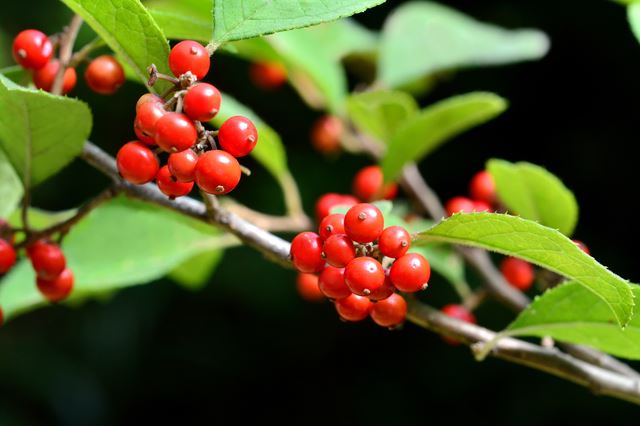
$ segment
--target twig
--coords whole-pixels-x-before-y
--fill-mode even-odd
[[[58,95],[62,94],[64,79],[64,75],[72,56],[74,44],[83,21],[79,15],[74,15],[68,27],[66,27],[64,32],[61,37],[59,52],[59,66],[52,86],[51,93]]]
[[[67,66],[70,67],[76,67],[86,59],[92,51],[104,45],[103,38],[98,37],[88,43],[79,50],[73,54]]]
[[[261,228],[267,229],[271,232],[299,232],[305,230],[310,229],[312,225],[310,220],[305,214],[299,215],[277,216],[269,215],[255,211],[243,205],[226,198],[223,203],[224,208],[231,212]]]

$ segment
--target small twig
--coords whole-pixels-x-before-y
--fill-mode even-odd
[[[105,43],[103,39],[97,36],[95,39],[88,43],[79,50],[73,54],[67,66],[72,68],[77,66],[87,59],[92,52],[97,49],[103,46]]]
[[[248,221],[261,228],[274,232],[299,232],[310,229],[312,225],[310,220],[306,215],[296,216],[278,216],[268,215],[251,209],[226,197],[223,204],[228,211]]]
[[[70,62],[72,56],[74,44],[83,21],[79,15],[74,15],[68,27],[66,27],[64,32],[61,36],[59,55],[59,66],[50,92],[56,95],[61,95],[62,93],[65,72]]]

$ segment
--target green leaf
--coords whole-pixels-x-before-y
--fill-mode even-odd
[[[71,299],[77,300],[125,287],[147,283],[162,277],[187,260],[201,253],[219,250],[228,244],[228,238],[212,227],[174,212],[137,201],[133,201],[120,197],[101,206],[76,225],[66,237],[62,245],[68,264],[75,274],[75,284]],[[13,316],[44,304],[44,300],[36,290],[34,273],[27,261],[22,261],[0,282],[0,303],[7,316]]]
[[[384,2],[384,0],[333,0],[329,2],[324,1],[288,0],[216,0],[214,7],[214,30],[213,41],[218,45],[228,41],[244,39],[318,24],[353,15]]]
[[[414,161],[418,161],[448,140],[473,127],[483,123],[495,117],[504,111],[507,106],[507,101],[494,93],[474,92],[468,94],[452,97],[436,103],[428,107],[421,112],[405,122],[395,133],[390,142],[381,164],[386,181],[392,181],[400,174],[405,164]]]
[[[199,254],[186,261],[169,273],[169,277],[185,288],[196,291],[201,289],[206,286],[209,278],[223,257],[225,251],[217,250]]]
[[[350,118],[361,132],[366,133],[384,143],[388,143],[396,133],[398,129],[409,119],[418,113],[418,105],[412,97],[404,92],[383,90],[381,91],[365,92],[353,95],[348,99],[347,108]]]
[[[130,66],[140,81],[146,83],[148,79],[147,69],[152,63],[156,65],[160,73],[171,74],[168,65],[169,45],[164,35],[152,17],[139,0],[62,0],[68,7],[81,16],[118,56]],[[168,86],[168,82],[160,81],[153,88],[160,90]]]
[[[16,65],[0,69],[0,74],[1,74],[13,82],[19,85],[24,86],[28,86],[32,81],[32,77],[30,72],[20,66]]]
[[[6,157],[2,150],[0,150],[0,218],[5,218],[13,212],[22,198],[23,192],[23,187],[20,179]]]
[[[45,92],[22,88],[0,75],[0,147],[20,177],[24,180],[27,173],[31,175],[31,185],[37,185],[63,168],[79,154],[92,126],[91,112],[85,103],[71,98],[55,96]]]
[[[578,206],[574,195],[558,178],[540,166],[525,162],[514,163],[494,159],[487,162],[487,169],[496,182],[496,187],[499,198],[509,211],[525,218],[537,221],[546,226],[552,227],[569,236],[573,233],[578,219]]]
[[[616,319],[623,327],[632,319],[634,304],[633,295],[627,281],[615,274],[586,254],[569,239],[557,231],[529,220],[504,214],[482,213],[457,214],[441,222],[432,228],[417,235],[414,244],[426,242],[443,242],[478,247],[523,259],[574,280],[587,288],[603,300],[614,313]]]
[[[27,214],[30,226],[36,229],[43,229],[62,222],[72,217],[76,214],[76,210],[72,209],[63,211],[53,212],[48,211],[32,207],[29,207]],[[16,211],[10,216],[9,221],[13,226],[18,227],[21,225],[21,211]]]
[[[627,9],[627,17],[633,33],[637,40],[640,41],[640,3],[636,3],[634,4],[630,4]]]
[[[167,37],[171,39],[190,39],[206,43],[211,39],[213,32],[213,24],[210,18],[213,8],[213,0],[153,0],[145,3],[151,15]]]
[[[567,342],[587,345],[614,355],[631,359],[640,359],[640,315],[635,313],[625,329],[618,327],[614,316],[606,303],[584,287],[574,282],[568,282],[548,291],[535,299],[501,335],[549,336],[555,339]],[[640,297],[640,287],[636,285],[629,285],[636,298]]]
[[[455,68],[506,64],[526,60],[539,59],[545,55],[549,47],[549,41],[545,34],[536,30],[508,30],[492,25],[479,22],[449,7],[429,2],[411,2],[398,7],[387,20],[383,29],[380,53],[378,63],[379,79],[389,87],[397,87],[415,80],[425,75]]]

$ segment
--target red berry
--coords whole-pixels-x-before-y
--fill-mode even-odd
[[[355,248],[350,238],[344,234],[335,234],[326,239],[323,245],[323,252],[326,259],[329,264],[335,267],[343,268],[352,260],[355,258],[356,254]]]
[[[258,139],[258,135],[257,130],[253,123],[248,118],[241,116],[235,116],[226,120],[219,129],[218,138],[222,149],[228,152],[235,157],[242,157],[248,155],[256,146]]]
[[[53,280],[59,276],[66,267],[66,259],[60,247],[54,244],[44,242],[40,242],[33,245],[29,251],[29,256],[34,270],[37,276],[45,280]]]
[[[193,182],[195,178],[195,171],[198,160],[197,154],[191,149],[188,149],[183,151],[169,155],[167,164],[170,172],[179,182]]]
[[[361,243],[367,243],[375,241],[379,237],[383,230],[384,226],[384,219],[381,211],[374,205],[365,203],[361,203],[351,207],[345,216],[344,224],[346,233],[353,241]]]
[[[404,298],[398,294],[391,294],[389,297],[374,304],[370,313],[371,317],[375,323],[383,327],[395,327],[401,324],[406,319],[407,309],[407,304]]]
[[[157,157],[151,150],[141,143],[137,141],[131,141],[124,145],[118,152],[116,159],[118,169],[121,176],[130,183],[137,184],[142,184],[153,181],[159,169],[159,163]]]
[[[116,92],[125,81],[125,76],[123,68],[119,62],[113,57],[109,55],[101,55],[92,61],[86,69],[84,76],[87,83],[91,90],[99,94],[106,95],[110,95]]]
[[[136,104],[136,113],[138,113],[140,108],[143,104],[148,103],[164,104],[164,103],[163,99],[159,96],[151,93],[146,93],[139,98]]]
[[[445,208],[448,216],[451,216],[456,213],[470,213],[474,211],[476,207],[475,203],[471,199],[464,197],[459,196],[451,199],[446,203]]]
[[[347,321],[360,321],[366,319],[370,312],[373,304],[370,300],[365,297],[362,297],[355,294],[352,294],[347,297],[336,301],[335,306],[338,313],[341,318]]]
[[[156,182],[161,192],[171,198],[177,198],[189,194],[193,188],[194,184],[193,182],[178,182],[169,170],[169,167],[165,165],[159,169],[156,178]]]
[[[315,212],[317,221],[320,222],[324,218],[329,215],[331,210],[336,207],[341,206],[350,207],[356,205],[359,201],[354,197],[350,195],[346,195],[334,193],[327,193],[319,198],[316,203],[315,208]]]
[[[54,280],[46,280],[41,278],[37,278],[37,286],[42,295],[51,302],[57,302],[63,300],[69,295],[73,288],[74,278],[72,271],[67,268],[62,271]]]
[[[379,288],[368,296],[369,299],[373,301],[378,301],[383,300],[391,296],[395,292],[395,288],[391,282],[387,274],[386,273],[384,284]]]
[[[363,296],[368,296],[383,286],[385,279],[385,273],[381,264],[376,260],[370,257],[358,257],[349,262],[345,269],[345,281],[350,290],[355,294]]]
[[[199,80],[203,79],[209,71],[210,63],[209,55],[206,48],[194,41],[186,40],[177,44],[172,48],[168,59],[170,69],[177,78],[189,71]]]
[[[254,85],[264,90],[273,90],[279,88],[287,82],[287,70],[283,65],[277,62],[258,62],[251,64],[249,71],[249,76]]]
[[[401,291],[410,293],[426,289],[431,273],[429,262],[422,255],[415,253],[409,253],[397,259],[393,264],[390,270],[389,277],[396,288]]]
[[[13,44],[13,56],[16,62],[24,68],[37,70],[43,68],[51,59],[53,52],[53,48],[52,44],[46,35],[38,30],[30,29],[20,32],[15,38]]]
[[[325,262],[322,256],[322,242],[318,234],[311,232],[304,232],[297,235],[293,240],[291,244],[290,253],[294,266],[301,272],[308,273],[316,273],[321,271],[324,266]]]
[[[390,183],[383,187],[384,179],[382,171],[379,166],[373,165],[361,169],[356,175],[352,184],[354,195],[363,201],[368,202],[378,200],[383,198],[389,200],[393,199],[397,194],[398,186],[394,183]]]
[[[137,108],[137,112],[134,124],[134,130],[139,140],[149,145],[155,145],[155,138],[157,125],[158,121],[168,112],[164,109],[162,100],[156,101],[152,98],[148,98],[142,103],[139,102],[143,100],[144,96],[138,101]]]
[[[574,244],[576,244],[582,251],[588,255],[591,255],[590,251],[587,245],[581,241],[579,240],[573,240]]]
[[[474,207],[473,211],[476,212],[490,212],[492,211],[492,207],[490,205],[483,201],[474,200],[473,203],[474,203]]]
[[[398,258],[403,256],[409,249],[411,242],[411,237],[407,230],[399,226],[386,227],[379,238],[379,250],[384,256],[392,258]]]
[[[332,214],[327,216],[320,222],[319,229],[319,234],[323,241],[335,234],[344,234],[344,214]]]
[[[344,279],[344,268],[338,268],[328,265],[327,265],[320,274],[318,282],[320,290],[327,298],[338,300],[347,297],[353,293],[351,291],[347,286]]]
[[[221,195],[229,193],[236,187],[240,180],[241,176],[241,171],[239,163],[234,157],[222,150],[213,150],[202,155],[198,160],[195,172],[195,181],[201,189],[208,193],[216,195]]]
[[[14,266],[16,262],[17,258],[15,250],[11,244],[7,241],[3,239],[0,239],[0,275],[7,273]]]
[[[219,112],[221,103],[221,95],[217,88],[210,84],[206,83],[200,83],[190,87],[184,97],[184,111],[186,115],[193,120],[208,122]]]
[[[319,290],[318,276],[311,274],[303,273],[299,273],[296,282],[296,286],[298,293],[301,297],[303,299],[310,302],[318,302],[324,300],[324,294]]]
[[[54,59],[49,62],[42,68],[35,71],[33,75],[33,79],[34,85],[38,88],[48,92],[51,92],[57,72],[60,66],[59,61]],[[63,78],[62,94],[67,94],[74,88],[77,80],[76,72],[74,68],[67,68],[64,73]]]
[[[486,171],[481,171],[475,174],[471,180],[469,189],[471,197],[475,200],[484,202],[490,205],[494,203],[496,199],[496,186],[493,177]]]
[[[197,142],[198,133],[194,124],[186,115],[174,112],[167,112],[156,122],[155,137],[155,143],[166,152],[179,152],[190,148]]]
[[[461,305],[455,304],[450,304],[443,307],[441,311],[446,315],[468,323],[474,324],[476,323],[476,319],[474,315],[468,309]],[[458,340],[448,336],[442,336],[443,340],[449,344],[454,346],[460,343]]]
[[[514,287],[522,291],[526,291],[532,287],[535,277],[534,267],[529,263],[521,259],[510,257],[506,257],[501,264],[501,272],[506,281]]]
[[[327,115],[318,119],[313,125],[311,132],[311,141],[312,145],[319,153],[330,154],[338,152],[340,149],[340,142],[343,132],[343,126],[341,121],[338,117]]]

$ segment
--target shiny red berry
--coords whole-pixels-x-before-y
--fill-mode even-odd
[[[397,195],[398,187],[394,182],[383,186],[384,182],[384,179],[381,167],[374,165],[363,168],[359,171],[354,178],[352,188],[355,195],[357,197],[361,200],[367,202],[383,199],[391,200]]]
[[[576,244],[582,251],[588,255],[591,255],[591,253],[587,245],[583,242],[579,240],[573,240],[574,244]]]
[[[355,294],[363,296],[368,296],[383,286],[385,279],[385,273],[381,264],[376,260],[370,257],[358,257],[349,262],[345,269],[345,281],[350,290]]]
[[[327,216],[320,222],[319,229],[319,234],[323,241],[335,234],[344,234],[344,214],[337,213],[339,214],[332,214]]]
[[[188,149],[183,151],[169,155],[167,164],[170,172],[175,177],[178,182],[193,182],[195,178],[195,171],[198,160],[199,159],[196,153],[192,149]]]
[[[490,205],[496,201],[496,186],[493,177],[486,171],[481,171],[475,174],[471,180],[469,189],[471,197],[475,200],[484,202]]]
[[[334,193],[327,193],[318,199],[315,206],[315,212],[317,221],[320,222],[324,218],[329,215],[332,209],[339,206],[350,207],[356,205],[359,201],[354,196]]]
[[[473,200],[474,207],[473,210],[475,212],[490,212],[492,211],[492,207],[490,205],[483,201]]]
[[[378,301],[383,300],[391,296],[395,292],[395,288],[386,273],[384,284],[379,288],[371,293],[368,298],[373,301]]]
[[[189,71],[196,76],[197,80],[202,80],[209,71],[210,63],[209,55],[206,48],[197,42],[189,40],[185,40],[177,44],[172,48],[168,59],[170,69],[175,76],[179,77]]]
[[[529,263],[520,259],[511,257],[507,257],[502,261],[500,269],[505,280],[514,287],[522,291],[526,291],[530,289],[534,282],[535,274],[533,266]]]
[[[53,54],[53,48],[52,44],[46,35],[38,30],[30,29],[20,32],[15,38],[13,44],[13,56],[16,62],[24,68],[36,70],[43,68],[50,60]]]
[[[134,130],[139,140],[149,145],[155,145],[155,138],[157,125],[158,121],[168,112],[164,109],[162,100],[157,101],[152,97],[146,98],[143,103],[139,103],[143,100],[144,96],[138,101],[137,108],[137,112],[134,124]]]
[[[301,298],[307,301],[312,302],[318,302],[324,300],[324,294],[320,291],[319,287],[319,283],[318,276],[314,274],[299,273],[296,280],[296,287],[297,291]]]
[[[411,293],[426,289],[427,287],[431,272],[429,262],[422,255],[415,253],[409,253],[397,259],[392,266],[389,273],[389,277],[396,288],[400,291]]]
[[[248,155],[255,147],[258,141],[258,135],[257,130],[253,123],[248,118],[241,116],[235,116],[226,120],[219,129],[218,138],[222,149],[228,152],[235,157],[242,157]]]
[[[206,83],[199,83],[190,87],[184,97],[184,111],[186,115],[193,120],[204,122],[208,122],[219,112],[221,103],[221,95],[217,88],[210,84]]]
[[[99,94],[106,95],[110,95],[116,92],[125,82],[125,76],[123,67],[115,58],[109,55],[102,55],[92,60],[86,69],[84,74],[85,80],[90,89]]]
[[[468,323],[475,324],[476,320],[475,316],[466,308],[462,305],[456,304],[450,304],[445,306],[441,309],[442,313],[448,316]],[[447,336],[442,336],[443,340],[449,344],[454,346],[460,343],[457,339]]]
[[[189,194],[193,188],[194,184],[193,182],[178,182],[169,170],[169,167],[165,165],[159,169],[156,178],[156,182],[161,192],[171,198],[177,198]]]
[[[348,288],[344,279],[344,268],[338,268],[328,265],[320,273],[318,282],[320,290],[326,297],[336,300],[342,299],[352,294],[351,290]]]
[[[335,304],[336,309],[340,317],[345,320],[354,322],[366,319],[372,308],[373,303],[368,298],[356,295],[357,294],[352,294],[347,297],[336,301]]]
[[[173,112],[168,112],[156,122],[155,137],[155,142],[160,148],[167,152],[179,152],[190,148],[197,142],[198,133],[194,124],[186,115]]]
[[[375,241],[379,237],[383,230],[384,226],[384,219],[381,211],[374,205],[365,203],[361,203],[351,207],[345,216],[344,224],[346,233],[353,241],[361,243],[367,243]]]
[[[42,68],[35,71],[33,75],[33,82],[36,87],[45,91],[51,92],[57,72],[60,66],[59,61],[54,59],[49,62]],[[63,81],[62,94],[67,94],[74,88],[77,81],[77,76],[74,68],[67,68],[63,75]]]
[[[234,157],[222,150],[214,150],[201,155],[196,166],[195,175],[195,181],[202,190],[208,193],[216,195],[223,195],[232,191],[239,183],[241,176],[241,169],[239,163]]]
[[[277,62],[259,62],[251,64],[249,71],[249,76],[254,85],[263,90],[274,90],[279,88],[285,84],[287,80],[287,70],[283,65]]]
[[[34,270],[37,276],[45,280],[53,280],[59,276],[66,267],[66,260],[62,251],[59,246],[51,243],[41,241],[32,245],[28,253]]]
[[[8,272],[15,265],[17,258],[15,250],[11,244],[7,241],[3,239],[0,239],[0,276]]]
[[[323,248],[324,257],[329,264],[335,267],[343,268],[352,260],[355,258],[356,254],[355,248],[351,239],[346,234],[336,234],[331,236],[324,241]]]
[[[395,327],[401,324],[406,319],[407,309],[407,304],[404,298],[398,294],[391,294],[389,297],[374,304],[370,313],[371,317],[375,323],[383,327]]]
[[[451,199],[446,203],[445,208],[448,216],[451,216],[456,213],[470,213],[474,211],[476,207],[475,203],[470,199],[462,196],[458,196]]]
[[[311,232],[304,232],[297,235],[293,240],[291,244],[290,253],[294,266],[301,272],[308,273],[315,273],[319,272],[323,269],[325,262],[322,256],[322,242],[318,234]]]
[[[142,184],[153,181],[159,169],[159,163],[155,154],[147,147],[143,144],[137,141],[131,141],[123,146],[118,152],[116,159],[118,170],[121,176],[130,183],[137,184]]]
[[[67,268],[62,271],[55,279],[49,280],[41,278],[37,278],[37,286],[40,292],[45,298],[51,302],[58,302],[68,297],[73,288],[74,278],[72,271]]]
[[[384,256],[392,258],[398,258],[404,255],[410,247],[411,241],[411,236],[405,228],[398,226],[392,226],[384,229],[379,238],[379,250]]]
[[[313,147],[319,152],[325,154],[332,154],[340,151],[340,141],[344,132],[342,121],[337,117],[328,115],[320,118],[314,123],[311,132],[311,142]]]

